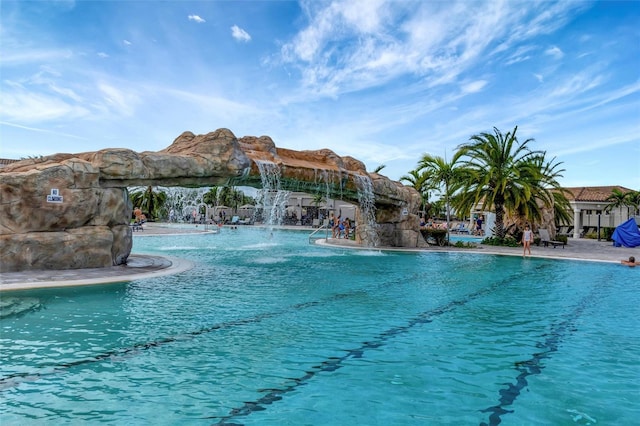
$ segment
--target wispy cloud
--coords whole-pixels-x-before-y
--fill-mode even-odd
[[[102,104],[113,111],[120,115],[129,116],[134,115],[135,107],[138,103],[138,96],[130,91],[118,88],[111,84],[103,82],[97,84],[98,93],[102,99]]]
[[[68,59],[72,57],[73,55],[72,51],[68,49],[21,49],[18,51],[10,51],[8,52],[3,49],[2,62],[3,66],[13,66],[34,63],[52,62],[52,61]]]
[[[86,140],[87,138],[68,133],[60,132],[53,131],[49,129],[43,128],[32,127],[18,124],[4,121],[0,121],[0,125],[5,126],[17,128],[34,132],[42,133],[51,134],[64,137],[82,140]]]
[[[244,42],[248,42],[251,40],[251,36],[243,29],[237,26],[238,25],[233,25],[231,28],[231,33],[233,38],[239,41]]]
[[[564,55],[564,54],[561,49],[556,46],[552,46],[545,51],[545,54],[553,57],[556,59],[561,59]]]
[[[193,21],[199,23],[205,23],[206,21],[206,20],[197,15],[188,15],[188,19],[191,21]]]

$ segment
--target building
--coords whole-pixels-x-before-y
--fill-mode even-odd
[[[626,221],[635,213],[634,208],[621,207],[606,211],[606,207],[611,203],[606,199],[611,196],[615,188],[623,193],[631,192],[633,190],[620,186],[594,186],[592,187],[575,187],[565,188],[567,198],[573,210],[573,223],[571,224],[574,238],[579,238],[581,234],[591,231],[595,231],[599,228],[614,228]]]

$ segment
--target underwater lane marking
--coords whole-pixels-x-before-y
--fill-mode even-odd
[[[46,376],[59,373],[73,367],[95,363],[132,354],[140,351],[152,349],[176,342],[183,342],[187,338],[194,338],[201,335],[223,329],[253,324],[293,311],[312,307],[361,294],[365,290],[358,290],[345,293],[339,293],[318,301],[302,302],[277,311],[264,313],[252,317],[228,321],[185,333],[177,336],[162,338],[154,341],[135,344],[129,347],[113,349],[94,356],[69,362],[49,363],[41,365],[35,368],[48,370],[43,372],[26,372],[10,374],[0,378],[0,393],[6,389],[18,386],[23,381],[34,381]],[[401,284],[404,280],[381,283],[380,285]],[[416,274],[411,278],[415,278]]]
[[[283,399],[283,395],[291,392],[304,385],[318,374],[322,372],[333,372],[343,367],[346,360],[362,358],[367,350],[383,346],[387,340],[395,336],[406,332],[416,326],[431,323],[435,317],[452,311],[503,286],[508,285],[515,277],[511,276],[485,288],[469,294],[461,299],[452,301],[439,307],[421,313],[410,319],[405,325],[393,327],[379,334],[369,341],[365,342],[358,348],[347,350],[344,356],[338,357],[330,357],[313,367],[302,376],[297,378],[288,378],[295,383],[281,388],[259,389],[258,392],[267,394],[254,401],[246,402],[240,407],[233,408],[227,416],[210,416],[204,418],[219,420],[213,425],[242,426],[241,423],[228,422],[241,417],[247,416],[256,411],[265,411],[267,406]]]
[[[323,300],[306,302],[292,305],[287,308],[277,311],[259,314],[252,317],[224,322],[175,336],[162,338],[149,342],[138,343],[128,347],[113,349],[87,358],[66,362],[43,364],[35,368],[42,369],[52,369],[47,371],[38,373],[14,373],[0,378],[0,391],[19,385],[21,379],[32,381],[47,375],[56,374],[73,367],[99,362],[105,360],[132,354],[141,351],[155,348],[179,341],[183,342],[187,338],[194,338],[200,335],[224,329],[258,323],[264,320],[285,314],[291,311],[305,309],[344,298],[354,296],[361,293],[361,290],[352,292],[336,294]]]
[[[535,353],[530,359],[516,363],[515,369],[520,373],[516,378],[515,383],[504,383],[507,387],[499,390],[500,397],[499,404],[480,411],[486,413],[491,413],[489,417],[489,423],[481,422],[479,426],[494,426],[499,425],[502,421],[501,416],[515,412],[512,410],[508,410],[504,408],[513,404],[524,388],[528,386],[527,376],[541,374],[544,368],[543,360],[551,357],[552,353],[557,352],[558,347],[564,336],[570,333],[574,327],[574,322],[583,312],[591,301],[595,300],[596,292],[597,288],[593,288],[588,295],[583,298],[569,314],[565,315],[565,319],[557,324],[553,325],[548,333],[546,333],[546,339],[542,342],[537,343],[536,347],[543,349],[543,351]]]

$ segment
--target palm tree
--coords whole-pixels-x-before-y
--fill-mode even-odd
[[[559,168],[562,163],[556,161],[555,157],[547,161],[545,152],[540,152],[528,159],[530,162],[529,167],[524,167],[523,170],[531,175],[523,175],[522,178],[530,183],[528,190],[529,196],[518,206],[514,207],[519,217],[532,223],[539,222],[542,218],[542,207],[553,207],[555,222],[570,223],[572,217],[570,213],[571,207],[566,196],[568,192],[566,189],[562,188],[558,180],[562,175],[565,170]]]
[[[384,164],[382,164],[378,166],[373,170],[372,174],[373,173],[380,174],[378,173],[386,167],[386,165]]]
[[[513,131],[503,134],[495,127],[493,134],[487,132],[471,136],[469,143],[460,146],[458,154],[464,157],[462,163],[467,171],[463,188],[462,203],[468,205],[476,205],[481,202],[484,210],[492,207],[495,211],[495,235],[501,239],[505,237],[504,218],[506,212],[523,212],[534,215],[533,201],[541,200],[544,205],[551,205],[554,196],[544,187],[551,182],[555,188],[555,179],[561,171],[555,171],[556,164],[552,160],[549,164],[544,161],[544,152],[530,150],[528,145],[534,139],[528,139],[520,143],[516,137],[517,125]]]
[[[135,207],[139,207],[146,213],[148,214],[150,219],[159,217],[159,212],[165,203],[168,195],[163,191],[154,191],[153,186],[147,186],[149,187],[136,189],[130,194],[130,198]]]
[[[325,196],[321,193],[319,192],[313,195],[312,203],[315,207],[315,210],[316,218],[319,218],[319,205],[324,202],[326,201]]]
[[[206,204],[210,206],[214,206],[217,204],[218,198],[218,193],[219,187],[215,186],[210,188],[208,192],[204,193],[202,197],[202,201]]]
[[[609,203],[605,208],[605,212],[609,212],[614,209],[617,208],[627,207],[627,220],[629,219],[630,215],[629,207],[632,206],[636,207],[637,204],[634,205],[632,198],[634,197],[633,192],[624,192],[617,188],[613,188],[611,194],[607,197],[605,201]],[[629,194],[633,194],[630,197]]]
[[[628,203],[629,206],[633,207],[633,211],[634,215],[640,210],[640,191],[631,191],[626,194],[627,195]]]
[[[457,164],[460,157],[459,153],[456,153],[450,162],[441,157],[428,154],[424,154],[418,165],[418,170],[428,175],[427,181],[429,185],[435,188],[442,188],[444,185],[444,193],[446,208],[447,234],[449,236],[450,220],[450,214],[451,210],[450,201],[452,196],[462,179],[466,175],[466,171]]]
[[[423,217],[425,217],[426,213],[430,208],[429,202],[430,190],[434,189],[429,181],[429,175],[426,171],[420,172],[418,169],[410,171],[407,175],[402,176],[400,179],[401,182],[406,182],[420,194],[421,198],[421,204],[420,209],[422,212]],[[426,207],[429,206],[429,209]]]

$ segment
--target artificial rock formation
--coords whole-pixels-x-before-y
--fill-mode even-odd
[[[363,163],[350,157],[341,157],[329,150],[301,151],[278,149],[269,137],[245,137],[238,140],[229,129],[219,129],[205,135],[195,135],[190,132],[183,133],[167,148],[158,152],[136,152],[126,149],[109,149],[77,154],[62,154],[23,160],[0,169],[0,271],[13,271],[36,269],[63,269],[104,267],[126,263],[133,242],[129,224],[132,208],[126,187],[152,185],[201,187],[232,184],[261,187],[260,173],[257,163],[261,161],[276,164],[280,170],[283,189],[305,189],[309,192],[328,189],[330,197],[358,203],[358,183],[363,179],[370,179],[375,196],[376,218],[380,245],[412,247],[421,246],[425,243],[419,235],[417,214],[420,198],[415,190],[380,175],[367,173]],[[365,244],[371,243],[366,235],[360,235]]]

